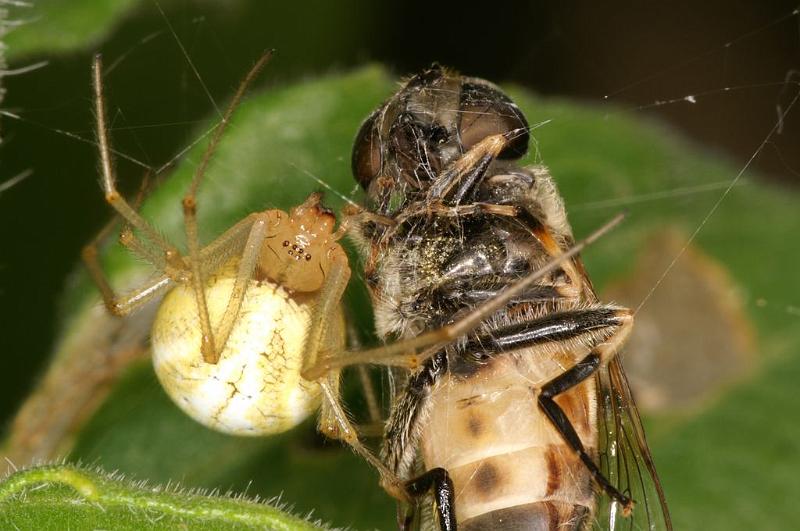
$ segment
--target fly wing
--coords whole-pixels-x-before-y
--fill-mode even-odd
[[[615,531],[661,530],[672,531],[672,526],[665,498],[644,433],[638,412],[620,358],[616,357],[605,367],[601,368],[598,374],[599,386],[599,464],[603,473],[617,489],[634,500],[635,504],[630,516],[624,516],[620,505],[605,496],[600,496],[598,511],[596,515],[595,529]]]

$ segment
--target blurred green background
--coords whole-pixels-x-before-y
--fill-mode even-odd
[[[12,17],[28,21],[5,37],[10,70],[46,61],[46,66],[3,79],[6,95],[1,107],[23,119],[1,118],[0,183],[30,168],[32,176],[0,195],[0,351],[3,355],[0,415],[7,423],[44,370],[56,337],[81,305],[61,295],[73,282],[79,250],[110,216],[97,186],[97,149],[58,131],[93,140],[89,72],[92,52],[103,51],[115,149],[155,168],[197,139],[203,123],[225,101],[262,49],[278,49],[254,91],[275,123],[256,127],[249,153],[273,156],[260,194],[215,202],[239,181],[211,180],[207,194],[217,212],[208,214],[211,234],[252,209],[291,204],[316,187],[293,166],[330,179],[341,192],[348,193],[349,146],[361,118],[393,90],[393,80],[437,61],[466,73],[529,89],[546,97],[540,101],[516,89],[531,122],[552,121],[538,130],[534,157],[553,167],[580,235],[621,207],[596,205],[597,201],[617,201],[633,210],[624,236],[587,255],[589,269],[601,287],[641,272],[634,264],[658,230],[676,226],[684,242],[713,207],[725,184],[736,177],[797,93],[796,77],[784,83],[789,70],[799,68],[800,34],[793,2],[668,3],[634,9],[619,3],[563,7],[530,3],[472,8],[456,3],[305,2],[302,7],[258,1],[46,1],[14,10]],[[797,188],[800,177],[800,119],[791,111],[737,186],[697,237],[699,245],[728,275],[714,294],[735,292],[741,303],[738,333],[754,335],[719,392],[672,410],[669,402],[648,419],[656,458],[680,529],[731,529],[740,524],[777,529],[796,513],[798,450],[795,379],[800,373],[797,327],[800,322],[800,291],[796,274]],[[242,441],[212,434],[184,419],[161,395],[146,365],[128,375],[81,437],[73,457],[156,481],[179,480],[191,486],[232,488],[270,497],[286,491],[286,500],[339,525],[389,528],[393,506],[355,457],[315,438],[311,424],[281,438]],[[178,184],[155,198],[154,216],[177,214]],[[118,161],[122,190],[135,191],[143,172],[139,165]],[[718,322],[700,322],[682,333],[702,337]],[[692,372],[692,359],[683,358],[671,370]],[[661,338],[672,350],[681,351],[681,337]],[[676,193],[696,185],[709,185],[711,191]],[[239,160],[235,150],[226,167],[235,174]],[[289,191],[279,179],[305,183]],[[328,486],[348,477],[333,497]],[[702,370],[712,373],[717,365],[699,362]],[[174,440],[186,441],[180,452],[171,447]],[[725,367],[725,353],[712,358]]]

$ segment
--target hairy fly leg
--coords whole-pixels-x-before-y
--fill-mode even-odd
[[[423,497],[432,491],[438,524],[440,531],[456,531],[457,527],[455,511],[455,494],[452,481],[447,471],[443,468],[434,468],[409,481],[405,485],[410,496],[415,500]],[[407,528],[414,516],[413,506],[404,520],[403,527]]]

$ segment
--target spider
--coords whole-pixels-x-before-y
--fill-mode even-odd
[[[97,53],[93,63],[93,83],[102,187],[106,201],[124,221],[119,242],[154,266],[155,276],[131,293],[117,296],[98,260],[98,238],[85,246],[82,256],[110,314],[125,317],[163,294],[150,334],[155,373],[170,398],[193,419],[210,428],[234,435],[269,435],[288,431],[320,408],[318,428],[325,436],[343,441],[379,471],[384,485],[402,496],[398,480],[359,440],[358,434],[345,413],[339,397],[340,369],[316,370],[321,353],[335,355],[345,350],[345,327],[340,301],[351,274],[347,256],[338,242],[347,231],[347,222],[336,228],[335,214],[321,205],[321,193],[311,194],[306,201],[287,212],[274,209],[251,213],[203,248],[199,243],[196,196],[206,168],[233,113],[247,88],[272,55],[265,53],[241,83],[213,135],[182,202],[188,253],[183,255],[118,192],[108,136],[102,81],[102,57]],[[314,369],[320,375],[308,378],[306,371]]]

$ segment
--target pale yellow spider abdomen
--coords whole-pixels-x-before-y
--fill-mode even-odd
[[[284,432],[296,426],[319,408],[322,390],[317,382],[304,380],[300,375],[302,367],[302,351],[313,309],[314,297],[290,292],[272,282],[251,280],[235,325],[218,362],[214,364],[204,362],[200,350],[201,331],[195,297],[190,286],[179,285],[166,295],[158,311],[152,330],[153,361],[157,377],[169,396],[184,412],[205,426],[226,433],[240,435],[266,435]],[[235,281],[230,267],[225,269],[207,281],[206,295],[211,323],[218,323],[225,310]],[[341,308],[329,320],[328,338],[333,348],[344,346],[344,324]]]

